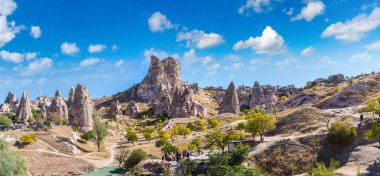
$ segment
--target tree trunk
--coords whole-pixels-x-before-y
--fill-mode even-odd
[[[262,132],[260,135],[260,141],[263,142],[264,141]]]
[[[100,152],[100,143],[99,139],[97,143],[98,145],[98,152]]]

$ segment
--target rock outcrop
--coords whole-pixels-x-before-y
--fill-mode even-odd
[[[10,92],[9,92],[4,102],[4,104],[8,104],[11,111],[16,112],[17,112],[19,102],[17,98],[14,93]]]
[[[240,112],[240,108],[239,104],[238,93],[233,82],[232,81],[227,89],[223,99],[220,105],[219,113],[228,113],[239,114]]]
[[[47,117],[47,109],[45,105],[43,105],[40,109],[40,111],[42,115],[42,119],[46,119]]]
[[[93,125],[93,120],[92,116],[93,112],[93,103],[91,99],[91,97],[88,91],[83,85],[79,84],[76,86],[75,93],[73,99],[73,101],[70,109],[69,110],[69,123],[72,125],[78,126],[79,127],[81,131],[88,131],[92,129]]]
[[[8,113],[11,112],[11,108],[9,104],[7,103],[3,103],[5,104],[0,105],[0,112],[4,113]]]
[[[117,101],[112,103],[108,112],[108,117],[111,118],[117,119],[118,118],[121,116],[122,116],[121,104],[120,104],[118,100]]]
[[[69,118],[68,108],[65,101],[61,95],[61,94],[59,90],[57,90],[53,99],[48,109],[48,113],[56,114],[58,115],[62,118],[68,120]]]
[[[128,107],[127,108],[124,112],[125,115],[133,117],[137,117],[138,115],[139,108],[138,107],[134,101],[132,99],[129,103]]]
[[[28,92],[26,91],[24,91],[21,99],[19,105],[17,113],[17,116],[21,119],[19,120],[26,121],[32,121],[33,119],[33,115],[31,109],[31,103],[28,96]]]
[[[253,87],[252,89],[252,93],[251,98],[249,102],[249,107],[252,108],[262,109],[265,108],[265,100],[264,93],[262,88],[258,82],[255,82]]]
[[[74,87],[71,87],[69,94],[68,100],[67,101],[67,105],[68,109],[70,109],[72,105],[73,104],[75,91]]]
[[[180,65],[173,57],[169,57],[160,61],[157,57],[153,56],[151,58],[151,64],[147,74],[144,78],[142,82],[125,91],[113,96],[106,100],[97,104],[97,108],[110,106],[112,102],[118,100],[122,103],[132,101],[130,100],[147,103],[153,108],[156,115],[161,115],[171,117],[187,117],[192,115],[192,106],[193,102],[191,94],[197,91],[197,85],[189,85],[181,80],[180,73]]]

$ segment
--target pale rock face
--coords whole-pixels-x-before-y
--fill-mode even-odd
[[[240,107],[245,106],[249,106],[250,99],[250,95],[248,93],[244,85],[240,86],[239,86],[237,90],[238,92],[239,100],[240,104],[239,105]]]
[[[42,113],[42,118],[45,119],[47,118],[47,110],[45,105],[43,105],[40,109],[41,115]]]
[[[133,100],[131,101],[130,102],[126,110],[124,111],[125,115],[131,116],[133,117],[137,117],[138,115],[139,108],[138,107],[134,101]]]
[[[120,104],[118,100],[117,101],[112,103],[109,110],[108,115],[109,118],[120,118],[118,117],[122,116],[121,104]]]
[[[2,104],[0,108],[0,112],[4,113],[8,113],[11,112],[11,108],[9,104],[7,103],[3,103],[5,104]]]
[[[253,87],[252,92],[251,98],[249,103],[249,107],[252,108],[262,109],[265,108],[265,99],[262,87],[260,85],[258,82],[255,82]]]
[[[31,109],[31,105],[30,100],[29,100],[27,91],[24,91],[23,95],[20,101],[19,107],[17,112],[17,116],[22,120],[24,121],[33,120],[33,115]]]
[[[67,105],[68,109],[70,109],[72,105],[73,104],[75,91],[74,87],[71,87],[69,94],[68,100],[67,101]]]
[[[207,110],[205,109],[203,105],[196,101],[193,101],[193,103],[191,109],[191,115],[194,116],[201,115],[205,115],[207,114]]]
[[[92,119],[93,110],[94,106],[92,100],[88,91],[83,85],[79,84],[78,84],[75,90],[75,93],[73,98],[73,102],[69,111],[69,123],[76,126],[80,127],[80,130],[85,131],[87,131],[92,130],[93,126],[93,117]]]
[[[69,118],[68,108],[65,102],[65,101],[61,95],[60,91],[58,90],[57,90],[53,99],[51,103],[49,109],[49,113],[51,113],[58,114],[61,118],[66,119],[68,120]]]
[[[188,88],[186,87],[184,91],[182,93],[180,90],[176,90],[171,106],[171,111],[172,109],[171,115],[178,117],[190,116],[191,114],[191,110],[192,102],[190,93]]]
[[[222,102],[220,105],[219,113],[228,113],[239,114],[240,112],[240,108],[239,104],[238,93],[233,82],[232,81],[227,89],[222,101]]]
[[[8,104],[11,111],[16,112],[17,112],[18,108],[19,102],[17,98],[14,93],[10,92],[9,92],[4,102],[4,104]]]

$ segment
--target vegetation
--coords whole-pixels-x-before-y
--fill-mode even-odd
[[[12,123],[12,120],[5,116],[2,116],[1,114],[0,119],[0,125],[4,125],[7,129]]]
[[[281,96],[281,99],[280,97],[281,101],[285,102],[288,98],[287,96]]]
[[[273,116],[266,114],[262,111],[261,111],[252,110],[248,112],[246,116],[247,121],[246,125],[245,130],[246,131],[252,135],[252,137],[256,136],[258,133],[260,136],[260,140],[262,141],[264,140],[263,136],[265,132],[275,129],[275,123],[276,119]]]
[[[43,116],[40,110],[38,109],[34,109],[33,107],[32,111],[33,117],[36,121],[40,121],[43,120]]]
[[[156,147],[161,149],[162,152],[170,154],[175,152],[178,151],[178,148],[174,146],[168,141],[164,139],[159,139],[155,144]]]
[[[92,132],[94,135],[94,140],[95,140],[98,147],[98,152],[100,152],[100,146],[102,142],[103,142],[105,138],[108,134],[107,125],[103,122],[101,122],[99,117],[98,113],[95,112],[94,115],[94,126]]]
[[[207,126],[205,125],[203,120],[199,120],[195,121],[195,131],[205,131],[207,128]]]
[[[179,125],[177,129],[178,131],[177,130],[178,135],[181,135],[185,137],[190,134],[191,134],[192,131],[190,131],[192,130],[182,125]]]
[[[132,169],[142,161],[146,159],[147,155],[148,154],[144,151],[140,149],[133,150],[129,157],[125,160],[124,164],[124,168],[126,171],[130,171]]]
[[[336,170],[338,166],[339,168],[339,161],[333,160],[331,160],[330,165],[329,167],[326,167],[324,163],[318,162],[315,163],[308,166],[309,174],[309,175],[314,176],[335,176],[336,174]]]
[[[366,139],[369,140],[375,141],[380,143],[380,120],[379,118],[375,120],[374,119],[374,124],[372,128],[367,131],[365,135]]]
[[[159,134],[159,138],[161,138],[167,140],[171,138],[171,134],[169,132],[162,130],[161,130],[157,133]]]
[[[221,124],[219,120],[215,118],[210,118],[208,119],[207,120],[208,126],[210,129],[214,129],[220,126]]]
[[[85,141],[86,145],[88,141],[94,139],[95,139],[95,135],[94,135],[93,131],[89,131],[87,132],[86,132],[81,135],[81,139]]]
[[[36,134],[27,134],[20,137],[21,144],[22,143],[27,145],[32,143],[36,141],[38,138]]]
[[[357,136],[356,128],[347,124],[348,123],[342,122],[335,122],[333,123],[332,123],[330,128],[329,128],[327,136],[330,141],[336,144],[344,146],[348,145],[353,143]]]
[[[144,132],[143,135],[146,140],[150,143],[153,138],[153,136],[151,132]]]
[[[228,133],[223,133],[219,131],[215,131],[206,135],[206,143],[209,147],[213,147],[214,146],[220,148],[224,154],[224,150],[227,145],[228,145],[231,140],[234,140],[233,135],[234,134],[230,132]]]
[[[375,111],[377,107],[379,104],[378,100],[371,100],[371,102],[370,100],[366,106],[365,105],[365,110],[368,112],[372,112],[373,116],[375,115]]]
[[[23,176],[27,175],[27,169],[26,165],[24,161],[21,157],[11,150],[9,148],[8,144],[4,141],[0,140],[0,176]]]
[[[126,135],[125,136],[128,142],[129,141],[130,142],[135,146],[134,142],[137,142],[139,138],[138,137],[136,133],[131,131],[128,131]]]

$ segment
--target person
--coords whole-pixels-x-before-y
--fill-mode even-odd
[[[361,114],[360,117],[360,121],[363,122],[364,118],[363,114]]]

